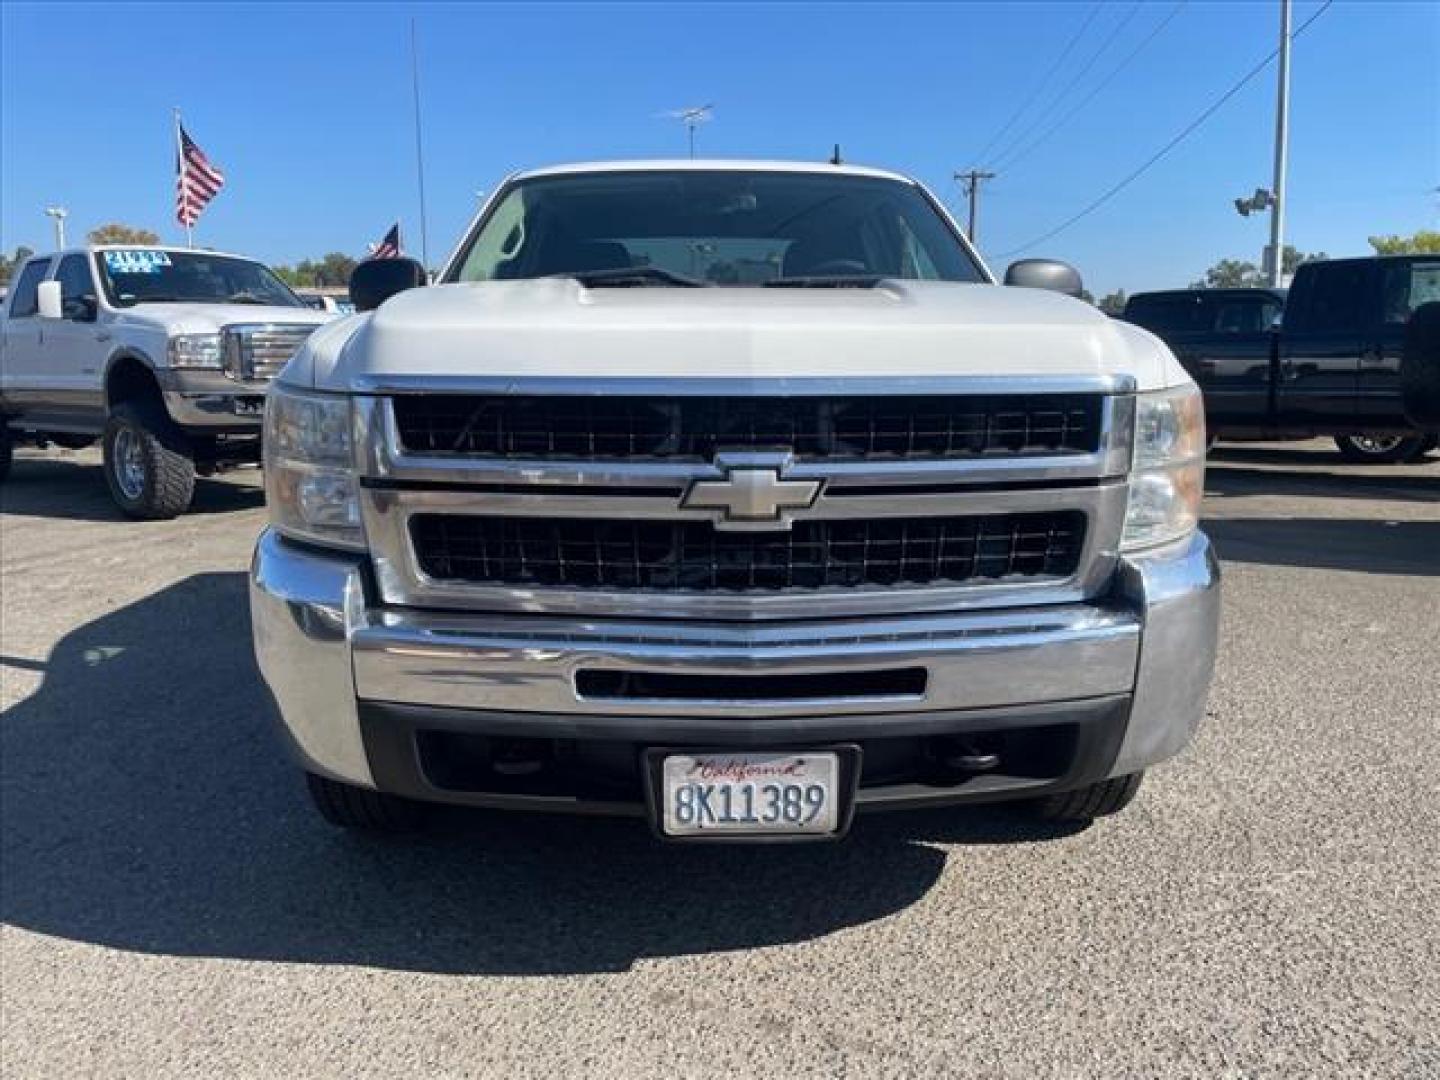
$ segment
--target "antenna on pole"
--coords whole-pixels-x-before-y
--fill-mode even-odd
[[[420,223],[422,258],[428,280],[430,265],[428,257],[428,233],[426,209],[419,81],[418,68],[418,52],[416,36],[416,20],[412,17],[410,24],[410,35],[412,70],[412,81],[417,178],[419,195]]]
[[[692,160],[695,156],[695,130],[701,124],[709,121],[713,115],[714,103],[700,106],[669,110],[659,115],[665,118],[679,120],[686,126],[688,137],[689,156]]]

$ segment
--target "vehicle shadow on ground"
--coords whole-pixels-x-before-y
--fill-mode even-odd
[[[5,923],[56,937],[154,953],[358,965],[449,973],[552,974],[627,970],[640,958],[749,948],[811,939],[895,913],[923,898],[942,872],[946,853],[926,841],[993,845],[1066,836],[1006,811],[929,812],[867,819],[840,845],[673,848],[655,842],[641,822],[444,812],[432,829],[416,836],[387,839],[352,837],[322,824],[305,801],[299,775],[283,756],[251,654],[243,574],[199,574],[72,632],[46,660],[40,688],[0,717],[0,905]]]
[[[1207,458],[1206,489],[1207,497],[1284,496],[1434,502],[1440,506],[1440,456],[1432,454],[1419,463],[1406,466],[1356,466],[1331,455],[1310,451],[1247,447],[1219,448],[1214,449]]]
[[[1237,517],[1207,518],[1202,524],[1223,561],[1401,575],[1440,575],[1440,507],[1434,521],[1334,518]]]
[[[101,521],[120,521],[126,519],[110,497],[98,459],[91,461],[52,457],[21,456],[17,454],[11,470],[0,489],[0,513],[68,520]],[[200,515],[229,513],[256,509],[264,506],[264,491],[256,479],[258,472],[246,471],[231,479],[197,478],[194,499],[187,513]]]

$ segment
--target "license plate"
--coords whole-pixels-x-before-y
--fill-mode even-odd
[[[264,409],[264,397],[254,397],[252,398],[234,398],[233,403],[233,410],[235,415],[249,417],[259,417],[263,415]]]
[[[662,759],[659,794],[662,801],[660,819],[663,832],[670,836],[731,835],[823,835],[837,832],[840,824],[842,790],[839,754],[832,752],[723,752],[667,755]]]

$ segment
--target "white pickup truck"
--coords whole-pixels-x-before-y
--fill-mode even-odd
[[[408,259],[362,263],[350,282],[359,313],[318,330],[277,378],[266,403],[266,479],[271,525],[257,543],[250,584],[256,656],[320,812],[345,827],[403,827],[432,802],[642,816],[667,841],[835,839],[859,810],[1023,799],[1051,819],[1089,820],[1127,805],[1147,768],[1181,750],[1201,719],[1214,661],[1219,603],[1217,563],[1198,524],[1206,435],[1199,391],[1160,339],[1078,301],[1079,275],[1063,264],[1027,259],[998,284],[933,196],[904,176],[850,166],[686,161],[575,166],[514,175],[489,200],[433,287]]]
[[[263,398],[267,385],[312,330],[331,317],[309,308],[265,266],[252,260],[216,252],[158,247],[98,246],[31,257],[12,279],[0,322],[0,480],[9,471],[14,443],[25,441],[79,448],[103,439],[104,472],[113,497],[124,513],[137,518],[172,518],[190,506],[196,472],[209,473],[234,464],[258,461]]]

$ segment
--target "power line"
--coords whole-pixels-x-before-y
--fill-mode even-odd
[[[1057,71],[1063,64],[1098,14],[1103,5],[1103,0],[1097,0],[1086,17],[1053,64],[1043,77],[1001,128],[987,143],[974,160],[980,162],[1011,128],[1020,117],[1041,94]]]
[[[1055,109],[1063,105],[1071,93],[1139,12],[1143,0],[1134,0],[1128,12],[1119,19],[1099,46],[1081,66],[1072,78],[1058,93],[1046,108],[1042,108],[1016,135],[1008,147],[1002,148],[996,159],[989,163],[992,167],[1000,168],[1000,159],[1008,157],[1018,146],[1024,142],[1052,115]]]
[[[1197,129],[1274,60],[1279,52],[1278,46],[1226,91],[1196,118],[1141,165],[1081,210],[1048,232],[1018,247],[996,254],[994,258],[1004,258],[1021,253],[1056,236],[1101,207],[1122,190],[1142,175]],[[1325,0],[1322,6],[1291,35],[1291,40],[1297,38],[1307,29],[1333,4],[1334,0]]]
[[[1189,0],[1177,0],[1176,4],[1134,49],[1078,102],[1038,138],[1023,147],[1013,146],[1005,163],[1007,168],[1012,168],[1049,139],[1087,106],[1117,77],[1121,74],[1138,55],[1144,51],[1175,18],[1186,5]]]

